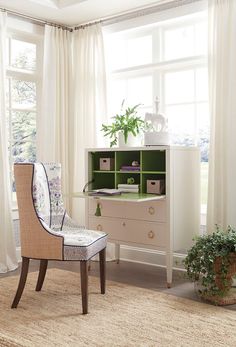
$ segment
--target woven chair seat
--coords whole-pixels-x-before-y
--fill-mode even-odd
[[[66,227],[59,231],[54,230],[49,228],[46,224],[42,222],[45,229],[51,234],[58,236],[62,236],[64,240],[63,239],[63,244],[64,260],[77,260],[79,261],[84,260],[88,260],[105,248],[107,243],[107,234],[101,231],[89,230],[81,227],[75,228],[70,228],[66,229]]]

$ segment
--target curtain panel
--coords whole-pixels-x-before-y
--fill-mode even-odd
[[[64,196],[68,195],[71,191],[71,178],[69,174],[72,170],[74,143],[73,145],[72,118],[73,120],[72,99],[72,82],[71,78],[72,68],[72,40],[71,32],[53,26],[45,25],[44,49],[43,70],[42,95],[42,104],[40,118],[37,124],[37,157],[39,161],[46,162],[60,162],[62,165],[62,185]],[[68,210],[71,210],[71,201],[65,197],[65,203]]]
[[[71,32],[46,25],[44,47],[44,67],[42,93],[43,98],[42,105],[42,113],[38,126],[38,159],[43,162],[62,162],[62,183],[63,193],[70,196],[75,192],[82,191],[85,181],[85,148],[104,145],[101,130],[102,123],[107,121],[106,75],[103,37],[101,25],[96,24]],[[85,200],[76,198],[65,198],[66,207],[74,218],[81,226],[85,226]],[[113,250],[109,248],[112,255]]]
[[[82,191],[85,181],[85,148],[98,147],[104,146],[101,130],[102,123],[107,121],[106,78],[106,74],[103,37],[101,26],[100,24],[95,24],[78,30],[73,33],[73,64],[74,86],[74,129],[75,133],[74,140],[74,173],[73,192]],[[84,222],[84,201],[74,201],[73,208],[74,219],[79,210],[80,218]]]
[[[236,99],[235,95],[236,83],[236,1],[228,0],[209,0],[209,94],[211,121],[209,163],[208,209],[207,212],[207,229],[209,234],[213,231],[216,223],[224,228],[231,224],[236,229],[236,215],[235,211],[236,191],[236,157],[235,153],[236,145]]]
[[[101,25],[94,25],[72,32],[47,25],[45,27],[42,96],[42,106],[40,118],[38,122],[37,133],[38,160],[44,162],[62,162],[62,185],[65,196],[82,190],[85,183],[85,147],[103,146],[103,139],[100,131],[101,125],[106,119],[107,114],[106,109],[107,105],[106,96],[106,76],[103,38]],[[67,209],[80,224],[84,226],[84,202],[67,198],[65,200]]]
[[[74,129],[75,133],[74,140],[74,171],[73,192],[82,191],[85,182],[85,164],[87,160],[85,156],[85,148],[100,147],[104,147],[105,144],[101,128],[102,123],[107,123],[107,105],[106,74],[103,36],[102,29],[100,24],[96,24],[82,28],[74,32],[73,37],[73,58],[74,92]],[[82,225],[85,225],[85,201],[82,199],[74,199],[73,204],[73,217],[78,219]],[[114,259],[114,244],[107,243],[107,260]],[[97,255],[94,259],[98,260]]]
[[[5,82],[6,78],[5,67],[5,59],[6,49],[5,45],[6,41],[6,20],[7,18],[6,13],[0,12],[0,197],[1,195],[0,204],[0,273],[6,273],[4,272],[15,270],[18,266],[16,255],[16,248],[13,233],[13,224],[11,208],[12,208],[10,174],[8,154],[8,138],[6,118],[5,89]]]

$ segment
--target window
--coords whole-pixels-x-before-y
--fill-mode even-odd
[[[141,103],[139,111],[144,117],[146,112],[155,112],[155,99],[157,95],[160,99],[160,110],[168,117],[169,129],[173,144],[190,145],[199,145],[201,149],[202,199],[202,207],[206,207],[207,197],[208,144],[209,140],[208,88],[207,45],[207,16],[205,11],[157,23],[153,25],[139,27],[125,31],[106,34],[106,56],[109,72],[109,112],[111,116],[120,111],[120,108],[123,98],[129,106]]]
[[[34,162],[36,159],[36,126],[37,120],[40,77],[39,71],[40,67],[40,59],[39,52],[40,42],[33,37],[29,36],[26,37],[15,34],[11,34],[7,39],[7,86],[6,90],[7,110],[7,126],[9,134],[9,156],[12,180],[13,194],[13,202],[15,199],[15,193],[13,174],[13,164],[16,162]]]

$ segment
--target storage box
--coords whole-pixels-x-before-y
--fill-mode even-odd
[[[100,170],[107,171],[115,170],[114,169],[114,158],[100,158]]]
[[[153,194],[157,194],[160,195],[165,193],[165,180],[147,180],[147,193]]]

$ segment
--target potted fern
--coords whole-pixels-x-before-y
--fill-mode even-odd
[[[115,120],[110,125],[106,125],[102,124],[102,131],[104,132],[104,136],[108,136],[110,139],[110,147],[118,144],[121,147],[125,147],[136,146],[140,145],[140,136],[143,131],[147,128],[147,124],[141,117],[137,115],[137,110],[140,105],[140,103],[132,107],[128,107],[123,111],[124,102],[123,100],[121,107],[121,113],[116,115],[111,119]]]
[[[200,296],[201,297],[215,304],[220,305],[231,304],[236,303],[236,293],[230,291],[232,284],[232,279],[236,272],[236,231],[229,227],[225,232],[217,226],[216,231],[209,235],[204,235],[196,238],[195,243],[188,253],[184,261],[185,267],[187,271],[187,275],[189,279],[195,282],[197,291]]]

